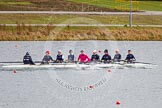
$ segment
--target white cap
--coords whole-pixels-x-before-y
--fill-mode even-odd
[[[98,51],[94,50],[93,53],[94,51],[94,53]]]
[[[58,50],[58,52],[63,52],[60,50]]]

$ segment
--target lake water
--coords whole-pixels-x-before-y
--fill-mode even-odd
[[[90,56],[94,49],[103,51],[98,55],[102,56],[104,49],[108,49],[111,56],[115,55],[114,54],[114,50],[118,48],[121,52],[123,60],[125,58],[128,48],[132,50],[137,60],[141,62],[146,62],[155,64],[159,65],[155,68],[151,69],[138,69],[134,68],[130,69],[111,69],[112,72],[108,72],[108,69],[87,69],[83,70],[75,69],[58,69],[30,70],[26,69],[22,70],[18,70],[15,75],[12,70],[6,70],[2,68],[2,64],[0,64],[0,108],[52,108],[50,107],[59,108],[119,108],[157,108],[161,107],[162,99],[162,42],[158,41],[151,42],[147,42],[139,41],[141,42],[121,41],[61,41],[35,42],[25,42],[0,42],[0,61],[22,61],[24,54],[28,51],[31,55],[34,61],[39,61],[43,58],[45,50],[50,50],[53,58],[55,58],[58,50],[62,50],[62,51],[66,59],[69,49],[73,49],[76,59],[79,53],[82,49]],[[121,104],[119,106],[115,103],[120,100]]]

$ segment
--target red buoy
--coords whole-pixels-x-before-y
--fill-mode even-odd
[[[89,86],[89,88],[94,88],[94,86]]]
[[[101,53],[101,50],[98,50],[99,53]]]
[[[121,103],[122,102],[118,101],[117,100],[116,105],[120,105]]]
[[[16,49],[18,46],[19,45],[15,45]]]
[[[16,73],[18,72],[15,70],[13,70],[14,75]]]
[[[112,72],[111,68],[110,70],[109,68],[108,72]]]

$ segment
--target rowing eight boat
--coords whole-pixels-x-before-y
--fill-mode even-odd
[[[11,68],[16,69],[21,69],[25,68],[26,70],[26,68],[31,69],[36,69],[40,68],[38,69],[47,68],[45,69],[52,68],[153,68],[157,66],[157,65],[150,64],[134,63],[114,63],[106,64],[102,63],[96,64],[98,63],[94,64],[84,64],[68,63],[53,63],[55,64],[43,65],[38,64],[34,65],[27,65],[21,64],[7,65],[3,65],[2,68],[8,68],[13,69]]]

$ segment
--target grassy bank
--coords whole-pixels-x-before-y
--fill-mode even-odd
[[[130,2],[129,0],[128,1],[124,0],[69,0],[67,1],[71,1],[79,3],[88,4],[101,7],[109,8],[114,9],[125,10],[129,10],[129,6]],[[143,0],[139,1],[141,0],[137,1],[139,0],[134,0],[133,3],[133,9],[136,10],[143,10],[158,11],[162,11],[162,1],[157,1],[151,0],[145,1],[147,0],[141,1]]]
[[[1,0],[0,5],[28,5],[32,3],[30,2],[2,2]]]
[[[1,4],[0,2],[0,10],[3,11],[21,11],[19,10],[24,11],[117,11],[116,9],[112,9],[103,7],[95,6],[87,4],[83,4],[69,1],[63,0],[0,0]]]
[[[70,27],[62,28],[46,27],[27,27],[23,26],[15,27],[5,27],[5,26],[0,28],[0,40],[3,41],[42,41],[51,40],[49,41],[56,40],[118,40],[122,41],[126,40],[137,41],[162,41],[162,28],[125,28],[118,28],[120,27],[114,28],[105,28],[87,27]]]
[[[50,10],[57,11],[122,11],[129,10],[129,0],[128,1],[124,0],[125,1],[119,0],[0,0],[0,10],[6,10],[11,11],[16,10],[14,11],[21,10],[28,11],[26,10],[32,11],[32,10],[36,11],[39,10],[46,11],[44,10],[52,11]],[[162,11],[162,2],[160,1],[148,0],[150,1],[133,1],[133,10],[143,10],[158,11]]]
[[[89,22],[87,23],[97,24],[95,23],[110,24],[128,24],[129,22],[129,15],[58,15],[40,14],[0,14],[0,24],[15,24],[19,23],[32,24],[50,24],[48,23],[55,24],[60,24],[68,23],[66,24],[76,23],[83,24]],[[155,16],[147,15],[133,15],[133,24],[137,25],[140,24],[157,25],[162,25],[162,15],[153,15]]]

